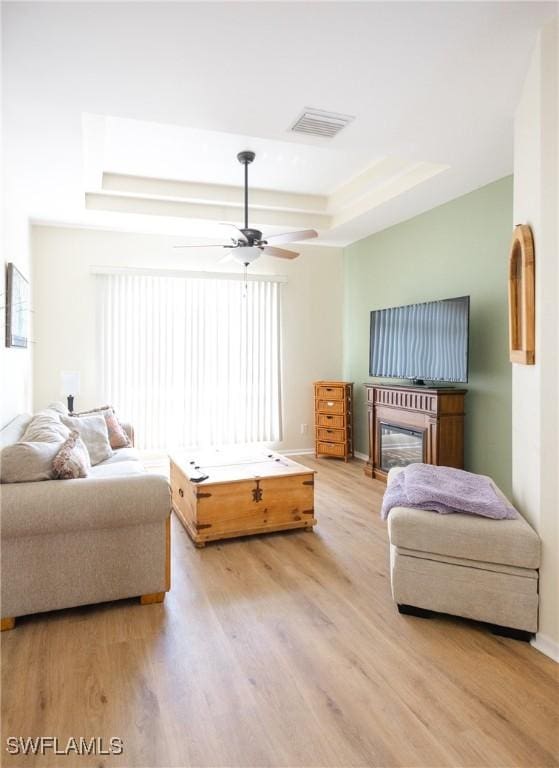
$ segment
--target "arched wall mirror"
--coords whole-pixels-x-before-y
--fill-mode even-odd
[[[530,365],[535,363],[535,291],[534,246],[532,233],[529,225],[517,225],[513,232],[509,260],[509,357],[511,362]]]

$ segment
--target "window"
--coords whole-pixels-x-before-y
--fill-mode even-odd
[[[247,285],[236,279],[193,277],[174,277],[132,274],[99,275],[101,324],[100,351],[104,393],[117,412],[134,423],[138,447],[155,449],[186,446],[202,446],[280,440],[281,436],[280,391],[280,284],[271,280],[251,280]]]

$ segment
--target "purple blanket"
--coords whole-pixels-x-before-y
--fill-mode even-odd
[[[518,513],[499,493],[489,478],[454,468],[421,464],[410,464],[392,480],[384,495],[381,516],[385,520],[393,507],[411,507],[445,514],[455,512],[468,513],[496,519],[510,519],[518,517]]]

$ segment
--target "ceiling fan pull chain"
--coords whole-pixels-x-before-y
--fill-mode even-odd
[[[244,281],[243,298],[247,300],[248,294],[248,263],[244,262]]]

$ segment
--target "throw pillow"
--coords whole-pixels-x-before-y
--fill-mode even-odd
[[[26,442],[20,441],[3,448],[0,454],[0,483],[11,483],[32,482],[50,480],[54,478],[52,466],[54,458],[60,449],[63,441],[53,442]]]
[[[70,431],[61,421],[61,415],[51,409],[46,409],[39,412],[33,416],[22,437],[20,442],[42,442],[59,443],[65,440],[69,437]]]
[[[55,479],[74,479],[87,477],[88,471],[91,467],[90,458],[86,447],[76,430],[73,430],[56,455],[52,463],[52,467]]]
[[[126,432],[118,420],[113,410],[111,409],[103,412],[107,425],[111,447],[114,449],[129,447],[131,443]]]
[[[114,409],[109,405],[72,415],[80,416],[89,415],[96,413],[102,414],[106,420],[111,448],[116,449],[128,447],[132,444],[126,432],[116,416]]]
[[[48,405],[48,409],[56,412],[63,415],[68,415],[68,410],[66,406],[63,402],[58,401],[54,401]]]
[[[109,442],[108,431],[105,419],[102,415],[94,414],[82,417],[64,416],[61,417],[63,424],[71,430],[76,430],[85,444],[93,466],[111,457],[113,453]]]

